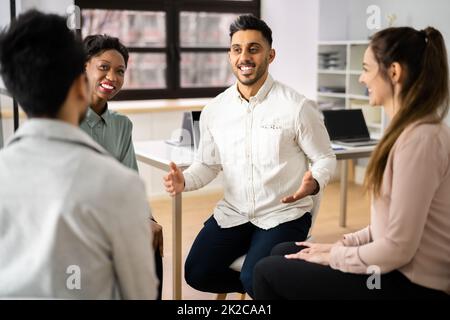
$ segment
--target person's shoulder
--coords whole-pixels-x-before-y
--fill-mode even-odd
[[[88,213],[95,216],[102,224],[103,228],[109,228],[112,224],[121,219],[128,213],[135,212],[136,208],[142,208],[146,207],[145,185],[136,172],[124,166],[111,156],[91,151],[85,151],[79,160],[76,171],[72,172],[71,185],[67,192],[70,202],[79,209],[75,210],[72,214],[81,212]]]
[[[132,121],[125,115],[118,112],[114,110],[108,110],[108,115],[111,121],[112,121],[115,123],[127,126],[132,126]]]
[[[136,183],[140,183],[142,182],[138,175],[135,171],[128,168],[119,162],[113,157],[108,154],[103,154],[96,152],[85,151],[81,157],[78,172],[79,177],[89,177],[89,189],[96,193],[105,193],[103,194],[113,196],[117,192],[126,192]],[[80,181],[81,186],[86,182]]]
[[[133,124],[132,122],[127,116],[117,112],[113,110],[108,110],[108,120],[109,124],[113,124],[111,126],[118,135],[130,136],[132,133],[133,128]]]
[[[300,93],[296,90],[289,86],[275,79],[272,90],[272,96],[277,99],[281,99],[285,101],[284,102],[292,104],[292,105],[301,107],[304,105],[314,105],[314,102],[306,97],[306,96]]]
[[[450,128],[443,122],[436,123],[424,122],[416,122],[409,125],[400,135],[396,143],[400,149],[409,146],[413,147],[411,149],[417,152],[421,149],[426,151],[427,150],[434,150],[446,155],[450,154]]]
[[[404,129],[399,138],[403,141],[429,139],[435,137],[448,137],[450,133],[449,128],[445,123],[416,122],[409,125]]]
[[[212,99],[206,104],[202,111],[202,112],[207,111],[205,112],[213,111],[217,109],[221,109],[222,108],[224,104],[228,104],[237,94],[236,89],[236,85],[232,85]]]
[[[315,101],[308,98],[291,87],[282,83],[278,81],[274,81],[274,84],[271,91],[271,100],[278,104],[277,105],[278,108],[282,108],[293,114],[297,117],[308,119],[315,118],[321,118],[322,116],[319,110]]]

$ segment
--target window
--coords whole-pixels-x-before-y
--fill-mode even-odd
[[[129,48],[130,56],[123,89],[117,96],[117,100],[201,97],[210,97],[218,94],[235,81],[228,62],[227,53],[229,49],[229,25],[240,14],[260,15],[260,0],[154,0],[100,1],[78,0],[74,3],[81,8],[82,27],[81,32],[82,37],[92,34],[106,34],[117,37]]]

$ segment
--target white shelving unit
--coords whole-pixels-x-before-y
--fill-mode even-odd
[[[319,105],[322,109],[331,108],[359,108],[363,110],[364,116],[369,129],[370,133],[373,138],[380,138],[383,131],[386,125],[386,118],[381,107],[373,107],[369,106],[369,100],[366,87],[359,83],[359,78],[362,71],[362,64],[364,52],[370,42],[363,40],[361,41],[327,41],[319,42],[319,56],[317,96]]]

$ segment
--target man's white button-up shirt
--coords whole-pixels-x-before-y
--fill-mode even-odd
[[[292,203],[280,203],[283,197],[294,194],[300,187],[304,173],[310,168],[313,176],[318,182],[321,189],[327,184],[335,169],[336,161],[322,117],[314,103],[292,89],[276,81],[269,75],[257,94],[248,101],[242,98],[237,88],[237,83],[218,96],[203,109],[200,121],[201,139],[194,162],[184,173],[185,179],[185,191],[199,189],[214,179],[222,169],[224,180],[224,198],[219,202],[214,210],[214,216],[221,227],[227,228],[250,222],[263,229],[270,229],[282,223],[296,219],[312,209],[312,200],[309,196]]]

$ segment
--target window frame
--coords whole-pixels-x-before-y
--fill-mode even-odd
[[[163,89],[122,89],[114,98],[114,100],[134,100],[157,99],[193,98],[204,97],[214,97],[226,89],[226,87],[201,87],[183,88],[180,84],[180,76],[181,54],[189,52],[192,53],[215,53],[228,52],[230,48],[216,47],[180,47],[179,29],[181,12],[242,13],[250,13],[260,18],[260,0],[241,1],[227,0],[131,0],[124,1],[120,0],[100,0],[96,1],[86,0],[75,0],[75,4],[82,10],[87,9],[134,10],[132,11],[161,11],[165,12],[166,18],[166,42],[165,47],[156,48],[146,47],[128,47],[129,53],[164,53],[166,57],[166,82],[167,88]],[[78,33],[81,38],[81,30]]]

